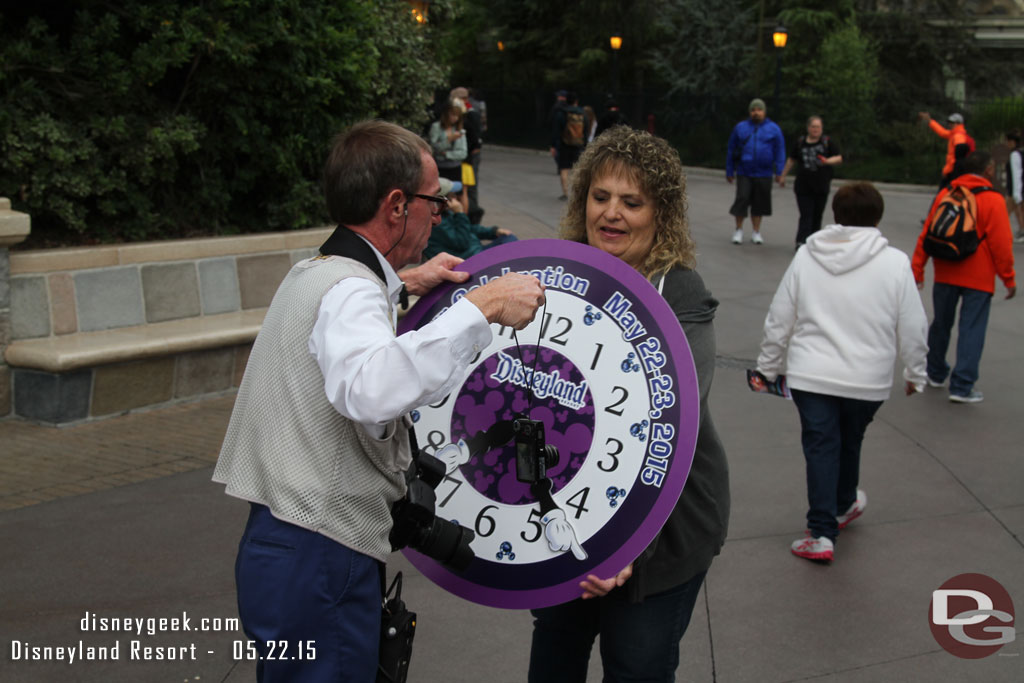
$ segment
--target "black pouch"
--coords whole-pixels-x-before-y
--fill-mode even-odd
[[[382,614],[379,653],[379,660],[376,683],[405,683],[407,677],[416,625],[416,614],[409,611],[401,598],[402,582],[402,573],[399,572],[390,586],[382,596]],[[386,583],[382,569],[382,588]]]

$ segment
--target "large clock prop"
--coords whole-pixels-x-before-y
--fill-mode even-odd
[[[546,306],[522,332],[493,324],[493,342],[474,359],[464,380],[445,398],[413,413],[421,451],[450,461],[449,471],[436,488],[436,515],[474,530],[473,559],[464,571],[455,571],[409,548],[403,552],[422,573],[446,590],[480,604],[508,608],[533,608],[566,602],[582,594],[578,583],[589,574],[609,578],[632,562],[657,535],[679,498],[692,462],[699,421],[699,396],[693,358],[680,325],[667,303],[644,277],[620,260],[590,246],[559,240],[530,240],[503,245],[474,256],[458,267],[472,274],[467,283],[438,287],[414,306],[403,319],[399,332],[413,330],[433,320],[470,290],[510,271],[535,274],[546,287]],[[532,472],[522,470],[533,443],[542,449]]]

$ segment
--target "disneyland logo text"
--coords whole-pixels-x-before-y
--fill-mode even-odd
[[[584,380],[578,384],[562,379],[558,370],[546,373],[523,367],[522,362],[499,350],[497,368],[489,377],[499,382],[508,382],[524,388],[531,388],[538,399],[554,397],[562,406],[577,410],[585,405],[588,383]]]

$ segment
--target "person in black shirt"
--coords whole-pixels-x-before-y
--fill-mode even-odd
[[[797,139],[792,148],[783,170],[778,179],[779,187],[785,187],[785,179],[792,166],[798,166],[794,187],[798,209],[800,214],[796,239],[797,248],[804,243],[809,236],[820,229],[824,210],[827,204],[833,172],[833,166],[842,163],[842,157],[837,143],[828,136],[823,134],[823,124],[821,116],[810,116],[807,122],[807,134]]]

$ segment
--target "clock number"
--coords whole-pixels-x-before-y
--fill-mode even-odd
[[[652,373],[658,370],[664,366],[666,362],[666,355],[660,352],[660,341],[657,337],[652,337],[637,346],[642,361],[647,372]]]
[[[648,383],[650,390],[652,394],[666,393],[671,391],[673,384],[670,376],[660,374],[651,378]]]
[[[429,453],[435,453],[440,447],[446,443],[446,438],[443,432],[436,430],[432,430],[428,433],[427,448],[431,449]]]
[[[616,410],[616,408],[626,401],[629,395],[627,390],[623,387],[619,386],[615,386],[612,391],[617,391],[622,393],[621,398],[610,406],[606,406],[604,410],[614,415],[619,416],[623,415],[623,409]]]
[[[560,316],[556,321],[565,324],[564,328],[552,336],[548,341],[554,344],[565,346],[567,343],[566,336],[572,328],[572,321],[568,318]],[[545,319],[542,325],[541,334],[541,338],[545,337],[546,332],[551,319],[551,314],[545,314]]]
[[[606,454],[611,457],[611,464],[606,466],[605,461],[598,461],[598,468],[605,472],[611,472],[617,469],[619,462],[617,455],[622,452],[624,446],[622,442],[615,438],[609,437],[606,441],[606,446],[610,445],[613,441],[616,445],[615,450]]]
[[[583,513],[590,511],[584,506],[589,495],[590,488],[588,485],[567,500],[566,505],[576,509],[575,519],[579,519]],[[580,499],[578,503],[574,502],[578,498]]]
[[[450,398],[451,394],[445,396],[437,403],[433,404],[429,404],[429,408],[437,409],[445,405]]]
[[[493,534],[496,527],[496,523],[493,517],[486,514],[491,509],[497,510],[499,506],[493,505],[488,505],[482,508],[476,519],[475,526],[476,534],[481,537],[487,537]],[[486,521],[488,525],[486,533],[481,529],[481,522]]]
[[[657,440],[664,440],[668,441],[674,438],[675,434],[675,429],[671,423],[657,422],[652,425],[652,439]]]
[[[527,522],[527,524],[532,525],[536,532],[532,537],[528,537],[525,531],[521,532],[520,535],[523,540],[529,543],[533,543],[540,539],[543,532],[543,527],[538,520],[542,517],[540,513],[537,509],[531,509]]]
[[[599,343],[595,343],[596,349],[590,368],[590,370],[594,370],[597,366],[598,360],[603,350],[603,344]]]
[[[500,325],[498,330],[496,334],[496,336],[500,336],[498,337],[504,336],[505,331],[507,327],[503,325]]]
[[[446,475],[443,481],[453,482],[455,485],[451,492],[440,502],[439,506],[444,507],[454,495],[463,483],[463,480],[453,477],[450,475]]]

